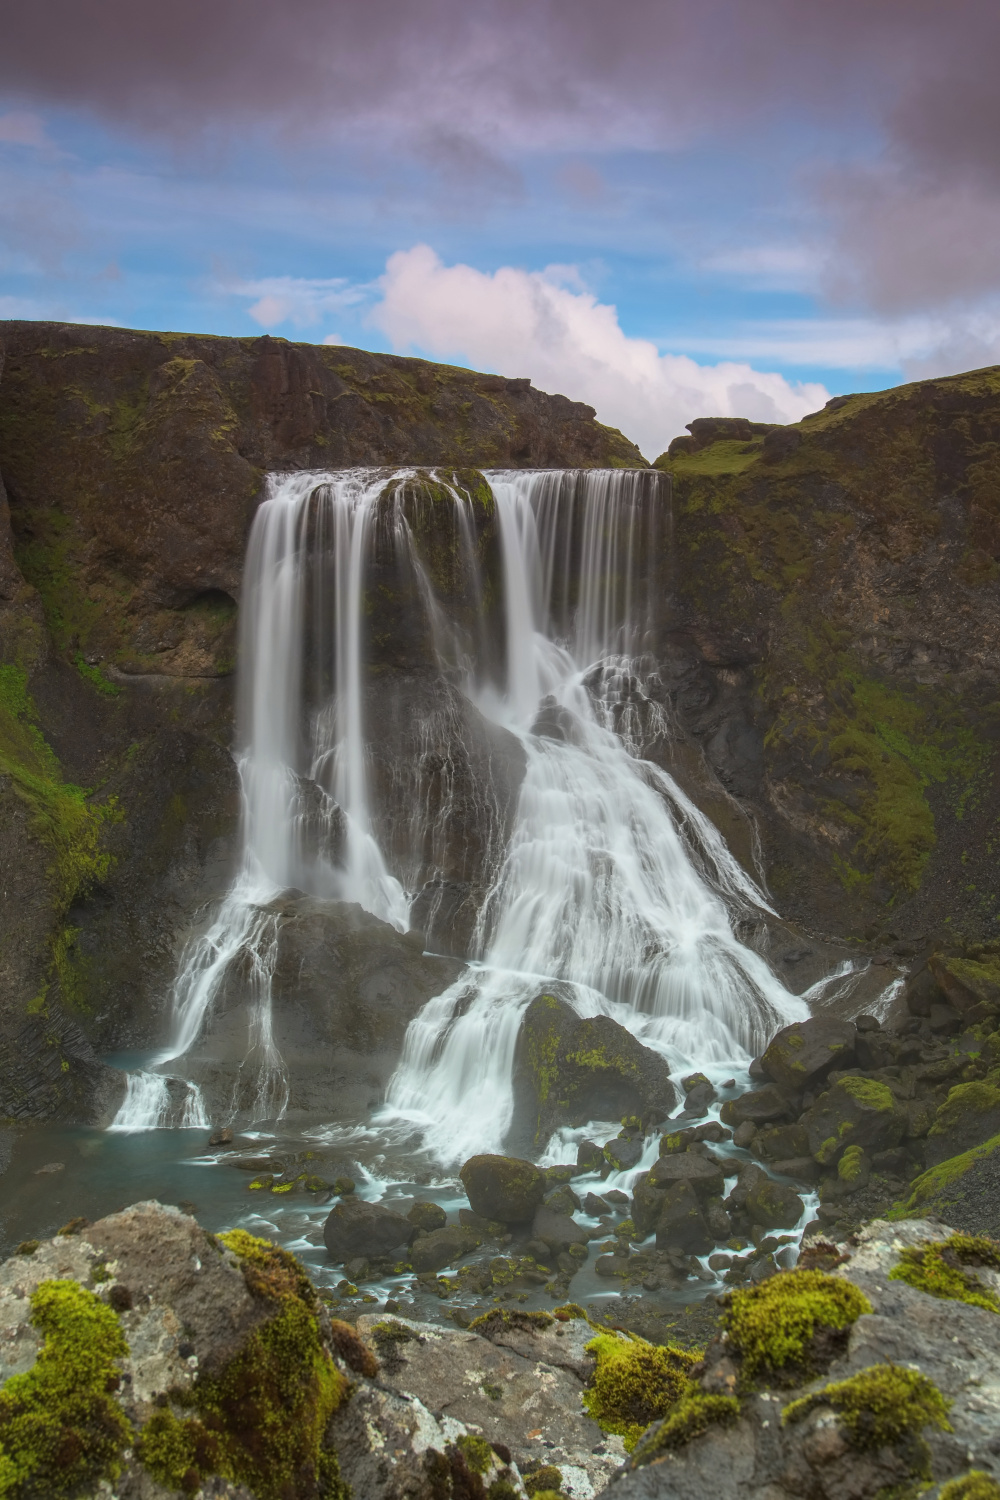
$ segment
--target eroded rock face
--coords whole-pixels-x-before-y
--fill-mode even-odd
[[[457,961],[424,955],[422,935],[405,935],[356,906],[304,897],[277,901],[268,911],[273,921],[264,938],[277,944],[272,984],[274,1039],[286,1066],[290,1090],[289,1109],[305,1113],[328,1112],[336,1118],[358,1119],[380,1100],[399,1059],[407,1026],[427,1000],[447,987],[461,970]],[[231,1096],[252,1040],[252,998],[241,963],[235,963],[227,976],[197,1052],[197,1080],[220,1109]]]

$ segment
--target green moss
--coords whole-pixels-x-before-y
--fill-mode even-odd
[[[739,1418],[740,1404],[736,1397],[706,1394],[696,1389],[680,1399],[657,1430],[634,1450],[634,1460],[637,1465],[649,1462],[662,1453],[675,1450],[705,1433],[714,1425],[727,1425]]]
[[[119,696],[122,690],[120,686],[107,678],[99,666],[93,665],[87,662],[80,652],[76,652],[73,658],[74,665],[81,676],[100,693],[107,696]]]
[[[923,1207],[939,1200],[948,1189],[955,1186],[976,1164],[1000,1149],[1000,1133],[988,1140],[935,1166],[915,1179],[909,1199],[895,1205],[888,1217],[892,1219],[903,1219],[914,1216]]]
[[[812,1371],[814,1363],[811,1350],[814,1335],[825,1330],[846,1330],[861,1315],[873,1312],[868,1299],[849,1282],[812,1270],[793,1270],[771,1278],[753,1287],[732,1292],[723,1320],[728,1339],[741,1361],[741,1382],[745,1389],[761,1378],[797,1378]]]
[[[838,1165],[838,1176],[845,1184],[854,1182],[862,1175],[864,1164],[864,1153],[862,1148],[855,1145],[847,1148]]]
[[[956,1234],[944,1242],[905,1249],[899,1263],[890,1273],[890,1279],[901,1281],[934,1297],[964,1302],[996,1313],[1000,1311],[1000,1299],[992,1289],[984,1286],[965,1268],[978,1265],[1000,1270],[1000,1244],[985,1237]]]
[[[840,1080],[838,1086],[844,1092],[864,1108],[881,1112],[891,1112],[894,1108],[894,1099],[891,1091],[886,1084],[873,1079],[860,1077],[848,1077]]]
[[[663,455],[654,466],[663,468],[679,477],[686,475],[723,475],[740,473],[756,463],[762,454],[763,438],[753,440],[719,440],[691,454],[680,453],[670,457]]]
[[[984,1471],[971,1470],[965,1475],[950,1481],[941,1488],[938,1500],[1000,1500],[1000,1484]]]
[[[489,1471],[494,1461],[493,1452],[488,1442],[483,1438],[470,1433],[459,1436],[456,1444],[463,1454],[470,1470],[474,1473],[483,1474]]]
[[[245,1486],[261,1500],[348,1500],[333,1453],[322,1446],[327,1425],[348,1389],[321,1338],[316,1315],[319,1305],[309,1278],[294,1256],[240,1229],[218,1236],[221,1243],[239,1256],[250,1295],[267,1306],[269,1319],[254,1329],[232,1360],[216,1376],[200,1375],[191,1391],[176,1403],[198,1413],[193,1417],[181,1417],[171,1410],[157,1413],[141,1434],[137,1447],[138,1455],[157,1481],[175,1489],[196,1490],[206,1475],[217,1474]]]
[[[43,1281],[31,1296],[31,1321],[45,1338],[33,1369],[9,1379],[0,1394],[0,1495],[6,1500],[48,1500],[73,1494],[80,1486],[118,1477],[123,1451],[132,1439],[131,1426],[113,1395],[120,1379],[116,1361],[129,1354],[116,1314],[96,1296],[71,1280]]]
[[[18,666],[4,665],[0,667],[0,771],[9,776],[15,792],[29,809],[31,830],[53,857],[48,869],[54,921],[51,939],[51,976],[59,977],[66,1002],[80,1001],[79,974],[73,951],[76,929],[61,925],[71,905],[105,877],[114,861],[104,844],[107,827],[123,819],[114,797],[100,804],[92,802],[87,790],[63,781],[57,758],[38,727],[35,708],[28,690],[27,673]],[[44,996],[38,997],[40,1010],[44,1005]]]
[[[526,1493],[534,1500],[543,1500],[544,1496],[559,1492],[561,1487],[563,1478],[561,1470],[553,1465],[545,1465],[522,1477]]]
[[[950,1404],[930,1380],[918,1372],[887,1364],[873,1366],[846,1380],[828,1385],[819,1391],[791,1403],[782,1413],[783,1424],[799,1422],[818,1406],[830,1406],[835,1410],[850,1442],[861,1451],[878,1449],[917,1435],[928,1425],[947,1431],[952,1430],[947,1418]]]
[[[619,1434],[624,1438],[626,1449],[630,1450],[650,1423],[663,1416],[684,1396],[691,1394],[692,1388],[689,1372],[701,1357],[700,1352],[684,1350],[674,1345],[655,1346],[635,1336],[601,1333],[587,1344],[587,1351],[595,1356],[596,1368],[589,1387],[583,1394],[583,1406],[604,1431]]]
[[[937,1110],[934,1121],[928,1134],[932,1136],[942,1135],[968,1124],[974,1124],[977,1116],[1000,1110],[1000,1089],[987,1081],[972,1081],[952,1087],[945,1102]]]

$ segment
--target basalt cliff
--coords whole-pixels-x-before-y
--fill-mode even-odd
[[[0,400],[0,958],[0,1116],[105,1121],[121,1099],[121,1078],[99,1056],[161,1041],[167,994],[185,933],[231,879],[241,801],[232,752],[236,616],[246,540],[268,470],[413,465],[429,499],[428,555],[436,555],[456,612],[468,607],[444,531],[434,531],[434,472],[457,473],[472,494],[479,468],[647,468],[637,449],[583,406],[512,380],[342,348],[7,322]],[[988,371],[835,401],[795,427],[762,430],[743,422],[697,422],[648,475],[661,489],[666,523],[645,567],[658,602],[651,650],[669,731],[647,748],[716,824],[743,865],[765,883],[783,919],[761,937],[791,987],[803,990],[840,949],[904,968],[932,948],[990,969],[1000,920],[995,877],[1000,591],[1000,374]],[[462,752],[420,762],[437,797],[447,773],[454,812],[438,885],[457,894],[452,938],[432,961],[409,939],[346,913],[334,930],[301,895],[288,894],[288,967],[300,995],[336,960],[365,999],[328,1038],[345,1084],[367,1104],[398,1060],[404,1024],[462,957],[462,901],[476,899],[477,848],[504,833],[522,773],[516,746],[462,718]],[[416,763],[405,733],[414,708],[439,689],[399,592],[387,583],[371,597],[367,624],[388,685],[372,739],[390,790],[396,765]],[[305,1070],[315,1035],[305,1027],[300,1048]]]

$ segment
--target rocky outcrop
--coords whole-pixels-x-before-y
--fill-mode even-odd
[[[348,1323],[333,1317],[295,1257],[240,1230],[213,1237],[179,1210],[143,1202],[91,1225],[77,1219],[50,1241],[25,1243],[0,1269],[0,1478],[11,1497],[115,1494],[125,1500],[159,1500],[180,1493],[269,1500],[525,1500],[539,1494],[590,1500],[602,1493],[653,1500],[782,1500],[877,1500],[888,1491],[989,1496],[1000,1479],[1000,1244],[923,1220],[875,1223],[841,1249],[817,1237],[807,1244],[798,1268],[728,1294],[704,1348],[648,1340],[593,1321],[574,1303],[536,1312],[497,1305],[463,1331],[377,1308]]]
[[[764,433],[699,422],[656,463],[673,474],[676,613],[660,676],[684,732],[700,746],[710,767],[757,822],[766,877],[783,914],[817,932],[862,935],[911,948],[944,929],[945,919],[979,940],[997,931],[990,856],[978,832],[1000,813],[994,713],[1000,657],[1000,526],[998,518],[1000,410],[995,369],[836,400],[795,426]]]

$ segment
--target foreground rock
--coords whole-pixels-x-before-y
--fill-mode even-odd
[[[1000,1315],[984,1306],[929,1294],[897,1278],[928,1254],[943,1252],[959,1269],[951,1284],[1000,1308],[1000,1244],[969,1253],[964,1267],[947,1246],[953,1231],[925,1221],[871,1224],[837,1266],[838,1253],[818,1241],[802,1262],[834,1269],[833,1277],[776,1277],[759,1290],[762,1319],[741,1324],[734,1305],[728,1337],[710,1347],[702,1364],[691,1371],[699,1389],[643,1435],[612,1491],[617,1500],[706,1500],[875,1500],[888,1494],[946,1493],[935,1486],[973,1471],[984,1489],[947,1491],[950,1500],[969,1495],[993,1496],[1000,1474]],[[827,1316],[842,1331],[804,1340],[794,1360],[780,1354],[779,1342],[811,1300],[813,1325],[818,1333],[817,1298],[827,1299]]]

